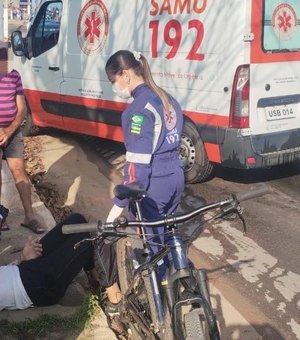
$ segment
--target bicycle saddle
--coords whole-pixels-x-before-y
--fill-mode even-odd
[[[140,183],[134,182],[127,184],[120,184],[115,186],[114,191],[115,196],[119,199],[130,199],[137,200],[148,196],[147,192]]]

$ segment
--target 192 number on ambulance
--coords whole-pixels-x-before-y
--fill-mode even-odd
[[[182,39],[182,28],[181,23],[177,20],[174,19],[167,22],[164,28],[163,35],[165,43],[171,47],[170,51],[166,56],[167,60],[168,59],[174,58],[180,46]],[[199,49],[203,40],[204,34],[204,27],[202,22],[198,20],[190,20],[188,23],[188,30],[196,29],[196,37],[194,42],[189,52],[186,57],[187,60],[195,60],[200,61],[204,59],[204,54],[199,52]],[[152,58],[157,58],[158,54],[158,44],[159,20],[149,21],[149,28],[152,29],[152,43],[151,41]]]

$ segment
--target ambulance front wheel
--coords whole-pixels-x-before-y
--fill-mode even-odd
[[[25,117],[21,125],[23,136],[31,136],[36,134],[39,132],[39,128],[36,126],[34,124],[32,120],[32,116],[29,108],[27,106],[27,111],[25,115]]]
[[[193,183],[202,182],[208,179],[211,174],[213,167],[211,163],[209,162],[204,145],[198,132],[195,126],[191,121],[185,120],[184,124],[181,138],[180,151],[180,159],[182,163],[184,169],[186,181],[188,183]]]

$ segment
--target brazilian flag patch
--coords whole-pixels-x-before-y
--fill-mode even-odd
[[[141,128],[143,124],[144,120],[144,116],[142,115],[137,114],[133,114],[131,117],[131,133],[140,134],[141,132]]]

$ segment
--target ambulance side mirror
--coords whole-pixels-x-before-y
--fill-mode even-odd
[[[24,50],[24,42],[21,31],[13,31],[11,35],[11,44],[13,52],[16,56],[23,56],[25,55]]]

